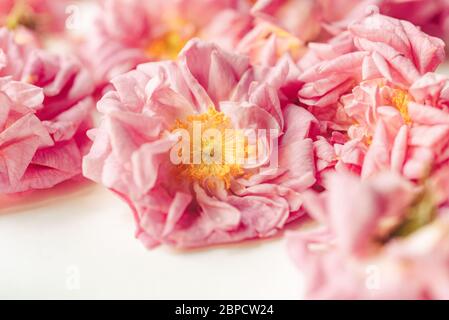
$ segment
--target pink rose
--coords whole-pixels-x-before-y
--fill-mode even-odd
[[[81,158],[89,144],[84,134],[91,124],[90,113],[94,103],[90,95],[93,90],[93,84],[88,74],[74,58],[53,55],[43,51],[15,43],[12,34],[5,29],[0,29],[0,95],[3,107],[0,116],[0,193],[13,193],[36,189],[48,188],[81,174]]]
[[[315,184],[315,168],[312,139],[319,129],[316,119],[304,109],[289,103],[286,94],[291,89],[288,80],[292,64],[285,60],[274,68],[254,67],[245,56],[230,53],[211,43],[192,40],[184,48],[176,61],[142,64],[135,70],[117,77],[112,81],[114,89],[103,96],[97,107],[103,115],[100,127],[90,133],[94,143],[90,153],[85,157],[83,169],[85,176],[108,187],[127,201],[134,212],[137,225],[137,237],[149,247],[162,243],[183,247],[194,247],[271,236],[283,228],[286,224],[302,215],[302,193]],[[258,156],[253,163],[230,160],[209,163],[206,157],[233,154],[239,149],[233,143],[236,130],[258,130],[265,129],[257,143]],[[201,137],[201,147],[188,143],[187,162],[181,161],[175,162],[172,157],[185,159],[184,148],[179,149],[178,130],[196,138],[193,132],[195,123],[206,129],[213,129],[220,138]],[[243,144],[244,154],[250,155],[255,145],[249,142]],[[194,154],[201,155],[201,162],[190,162]],[[224,141],[224,147],[215,145],[216,141]]]
[[[448,86],[448,79],[444,76],[433,73],[428,73],[415,81],[409,88],[391,83],[382,79],[365,81],[353,89],[352,93],[341,97],[341,106],[348,117],[354,121],[347,127],[349,140],[346,144],[356,144],[364,155],[363,161],[351,164],[361,166],[361,176],[366,177],[387,169],[397,172],[412,180],[425,177],[436,168],[440,167],[447,159],[444,151],[448,144],[449,123],[448,102],[443,89]],[[341,159],[341,163],[346,163],[345,159]]]
[[[340,56],[329,55],[329,59],[322,54],[323,59],[318,59],[317,63],[306,69],[299,79],[305,83],[298,94],[300,101],[306,104],[320,107],[334,105],[340,98],[344,94],[351,91],[360,81],[379,78],[383,78],[399,84],[410,85],[421,76],[428,72],[433,72],[444,59],[444,44],[440,39],[429,36],[407,21],[398,20],[375,13],[359,21],[351,24],[348,29],[354,45],[354,50],[349,52],[350,46],[346,38]]]
[[[96,80],[100,85],[106,83],[114,76],[130,70],[140,63],[151,61],[175,58],[188,40],[194,37],[199,37],[216,42],[225,47],[234,47],[240,38],[249,27],[251,19],[247,13],[249,10],[242,0],[167,0],[146,1],[130,0],[102,0],[97,14],[95,30],[93,34],[88,37],[84,57],[90,64]]]
[[[433,167],[437,168],[447,158],[442,151],[446,143],[444,117],[441,122],[429,123],[429,113],[445,114],[447,110],[446,78],[431,72],[444,57],[443,43],[438,39],[429,37],[407,22],[393,19],[378,14],[374,14],[358,22],[351,24],[348,31],[333,39],[327,44],[313,46],[299,67],[308,65],[298,79],[304,83],[298,94],[300,101],[308,106],[308,110],[318,119],[324,135],[314,143],[318,164],[318,172],[325,172],[333,168],[350,170],[365,177],[389,168],[411,179],[418,179],[427,175]],[[384,29],[390,29],[389,37],[385,38]]]
[[[318,226],[289,235],[289,251],[300,269],[305,273],[307,284],[307,297],[318,299],[448,299],[449,276],[448,267],[449,248],[447,244],[449,232],[447,185],[448,172],[447,168],[436,174],[424,184],[416,186],[393,173],[384,172],[366,180],[362,180],[347,173],[337,173],[329,176],[326,183],[327,191],[321,194],[307,192],[304,197],[306,207],[321,224]]]

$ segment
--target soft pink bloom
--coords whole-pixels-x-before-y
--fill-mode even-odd
[[[335,166],[338,170],[345,168],[367,177],[380,171],[391,170],[413,180],[421,179],[445,163],[449,157],[446,151],[449,141],[448,77],[433,73],[427,73],[408,87],[381,79],[363,81],[348,94],[342,96],[337,108],[311,108],[312,113],[319,119],[322,126],[331,133],[329,139],[322,138],[314,142],[318,163],[318,172]]]
[[[440,40],[428,36],[407,22],[389,18],[376,13],[358,22],[351,24],[348,31],[334,38],[327,44],[315,44],[299,64],[305,71],[298,77],[304,84],[298,94],[301,102],[307,105],[310,112],[318,119],[324,135],[314,142],[318,173],[324,173],[335,168],[339,170],[344,168],[366,177],[387,169],[397,172],[413,180],[422,178],[446,161],[447,157],[444,151],[449,142],[446,137],[449,123],[447,119],[447,78],[432,72],[444,58],[443,44]],[[387,38],[383,29],[391,29]]]
[[[384,172],[366,180],[346,173],[336,173],[329,176],[325,185],[327,190],[321,194],[309,191],[304,196],[305,206],[320,224],[308,229],[289,235],[289,251],[300,269],[305,273],[308,298],[331,299],[447,299],[449,295],[449,248],[448,244],[449,228],[449,215],[447,185],[449,171],[446,167],[424,183],[417,186],[392,173]]]
[[[312,138],[319,128],[316,119],[303,108],[288,103],[287,96],[294,82],[288,82],[295,66],[291,60],[283,58],[275,68],[253,67],[246,56],[230,53],[211,43],[192,40],[184,48],[176,61],[157,62],[140,65],[137,69],[113,79],[114,89],[103,96],[97,107],[103,115],[100,127],[90,133],[94,143],[90,153],[84,158],[83,169],[85,176],[113,190],[129,203],[134,212],[137,224],[137,237],[149,248],[162,242],[184,248],[240,241],[246,239],[271,236],[302,214],[302,192],[315,184],[315,168]],[[221,130],[226,127],[237,129],[260,129],[275,130],[270,138],[262,134],[260,148],[262,155],[255,164],[237,164],[233,163],[207,164],[203,160],[198,164],[174,164],[170,157],[171,152],[178,142],[178,137],[173,130],[177,128],[190,128],[191,121],[199,121],[207,127]],[[269,167],[269,154],[278,154],[278,166]],[[207,146],[211,141],[206,139],[201,142]]]
[[[347,129],[349,140],[348,144],[354,144],[364,156],[362,163],[349,162],[353,165],[361,167],[361,176],[366,177],[372,175],[379,171],[390,169],[401,174],[410,179],[418,179],[423,178],[446,161],[448,157],[444,151],[449,143],[449,114],[447,97],[443,89],[448,87],[448,78],[434,73],[428,73],[415,81],[410,87],[401,87],[382,79],[365,81],[353,89],[352,93],[341,97],[341,106],[346,114],[353,122]],[[343,164],[346,159],[340,159]]]
[[[305,83],[298,94],[300,101],[308,105],[321,106],[327,106],[335,104],[342,95],[352,90],[360,81],[378,78],[383,78],[399,84],[410,85],[425,73],[434,71],[444,58],[444,44],[440,39],[429,36],[421,31],[417,27],[406,21],[398,20],[375,13],[359,21],[351,24],[348,29],[354,45],[354,51],[346,52],[350,47],[345,37],[341,55],[337,56],[330,55],[329,59],[322,55],[324,59],[305,70],[300,79]]]
[[[138,0],[101,0],[95,24],[95,31],[87,39],[87,48],[83,49],[85,58],[90,63],[97,82],[102,85],[107,82],[114,76],[130,70],[140,63],[144,62],[175,58],[187,41],[194,37],[198,37],[219,43],[222,47],[233,48],[249,27],[252,19],[249,15],[249,5],[243,0],[169,0],[142,1]]]
[[[27,46],[16,44],[13,34],[4,29],[0,29],[0,96],[2,108],[0,114],[0,193],[13,193],[36,189],[49,188],[61,182],[79,175],[81,171],[81,158],[89,143],[84,134],[90,125],[90,113],[94,103],[90,95],[93,89],[93,84],[88,74],[74,58],[55,55]]]

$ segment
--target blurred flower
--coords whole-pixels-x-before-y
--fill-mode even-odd
[[[251,13],[260,20],[268,22],[285,30],[305,42],[318,37],[321,29],[320,13],[321,9],[317,1],[309,0],[257,0],[251,9]]]
[[[190,38],[198,37],[216,42],[225,47],[233,47],[249,27],[251,20],[249,13],[249,5],[244,0],[158,0],[154,1],[122,0],[102,0],[97,15],[95,30],[94,34],[88,37],[86,52],[83,52],[86,60],[90,63],[97,82],[104,85],[114,76],[133,69],[138,63],[176,58],[179,52]]]
[[[0,193],[13,193],[36,189],[50,188],[56,184],[79,175],[81,171],[81,158],[89,144],[84,133],[90,125],[90,112],[94,103],[90,95],[93,90],[93,84],[88,74],[74,58],[55,55],[36,49],[28,45],[22,45],[15,42],[14,35],[5,29],[0,29],[0,95],[2,107],[0,114]]]
[[[2,0],[0,4],[0,24],[12,30],[22,27],[37,32],[37,34],[60,32],[64,30],[66,15],[65,11],[67,4],[74,1],[62,0],[64,1],[36,0]]]
[[[383,78],[398,84],[409,85],[426,73],[434,71],[439,64],[444,60],[444,44],[440,39],[428,36],[411,23],[377,14],[373,14],[357,22],[352,23],[348,29],[354,45],[354,51],[347,52],[351,47],[347,38],[342,38],[344,45],[341,56],[330,55],[328,60],[326,55],[321,54],[323,60],[306,69],[299,79],[305,83],[298,95],[301,102],[318,107],[333,105],[340,99],[341,95],[353,89],[360,81],[379,78]],[[311,48],[316,51],[319,57],[322,46]]]
[[[99,111],[104,115],[100,127],[89,134],[95,140],[91,151],[84,159],[83,169],[85,176],[113,190],[126,200],[133,209],[138,227],[137,236],[149,247],[162,243],[183,247],[194,247],[271,236],[301,215],[301,193],[315,184],[312,137],[317,129],[316,119],[303,108],[288,103],[283,92],[289,92],[289,76],[295,67],[291,60],[282,60],[273,68],[253,67],[246,56],[230,53],[211,43],[192,40],[184,48],[176,61],[155,62],[141,65],[135,70],[117,77],[112,82],[115,90],[106,93],[98,104]],[[238,153],[234,133],[248,130],[265,130],[255,145],[245,138],[242,144],[245,159],[257,148],[257,159],[253,163],[230,160],[208,163],[206,158]],[[187,142],[187,161],[199,154],[201,160],[197,162],[174,162],[172,156],[180,156],[178,129],[195,139],[195,125],[200,125],[201,138],[199,144]],[[210,138],[203,136],[207,130],[214,130],[219,138]],[[216,141],[222,141],[224,146],[216,146]]]
[[[305,51],[306,49],[304,44],[300,39],[281,28],[270,23],[262,22],[257,24],[241,39],[236,48],[237,52],[244,54],[250,57],[252,63],[270,66],[274,66],[282,56],[288,54],[296,62]]]
[[[337,173],[329,175],[326,185],[327,191],[321,194],[307,192],[304,196],[305,206],[321,224],[303,231],[289,235],[289,251],[300,269],[305,272],[308,298],[323,299],[444,299],[449,298],[448,245],[449,227],[447,183],[449,171],[446,167],[435,174],[432,178],[417,186],[392,173],[383,172],[364,181],[347,173]]]

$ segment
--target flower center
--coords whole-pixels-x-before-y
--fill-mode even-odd
[[[176,120],[173,132],[183,131],[182,140],[188,139],[188,141],[182,141],[181,147],[176,150],[178,156],[182,157],[183,161],[176,165],[176,172],[178,177],[185,178],[193,182],[197,182],[204,186],[211,188],[216,187],[218,182],[223,182],[226,189],[230,187],[233,178],[243,175],[242,161],[247,157],[248,146],[242,133],[238,130],[233,129],[229,118],[214,108],[209,108],[207,112],[200,114],[188,116],[185,120]]]
[[[187,22],[179,18],[172,18],[167,21],[168,31],[157,37],[153,39],[150,43],[145,49],[146,54],[151,58],[162,59],[176,59],[179,53],[188,41],[188,40],[196,35],[195,27]]]
[[[399,111],[403,119],[406,124],[411,124],[411,119],[408,112],[408,104],[411,99],[410,95],[405,91],[400,89],[395,89],[391,98],[392,105]]]
[[[187,41],[186,39],[181,37],[179,33],[175,31],[170,31],[159,37],[154,39],[146,49],[147,55],[153,58],[162,59],[176,59],[177,56],[186,43]]]

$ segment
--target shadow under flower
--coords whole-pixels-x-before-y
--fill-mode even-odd
[[[185,248],[168,246],[166,245],[161,245],[159,249],[166,250],[172,254],[191,255],[200,254],[212,250],[233,249],[237,250],[241,249],[244,250],[255,249],[270,242],[278,241],[284,237],[285,232],[296,231],[307,226],[312,220],[306,215],[303,216],[294,221],[291,222],[286,225],[274,235],[270,237],[264,238],[257,238],[249,239],[238,242],[232,243],[215,244],[202,247]],[[158,248],[153,249],[157,250]]]
[[[69,197],[72,197],[86,194],[91,192],[94,188],[94,184],[85,178],[79,177],[59,184],[52,188],[43,190],[34,190],[16,194],[6,195],[0,195],[0,215],[14,213],[33,208],[40,208],[55,203],[63,201]]]

